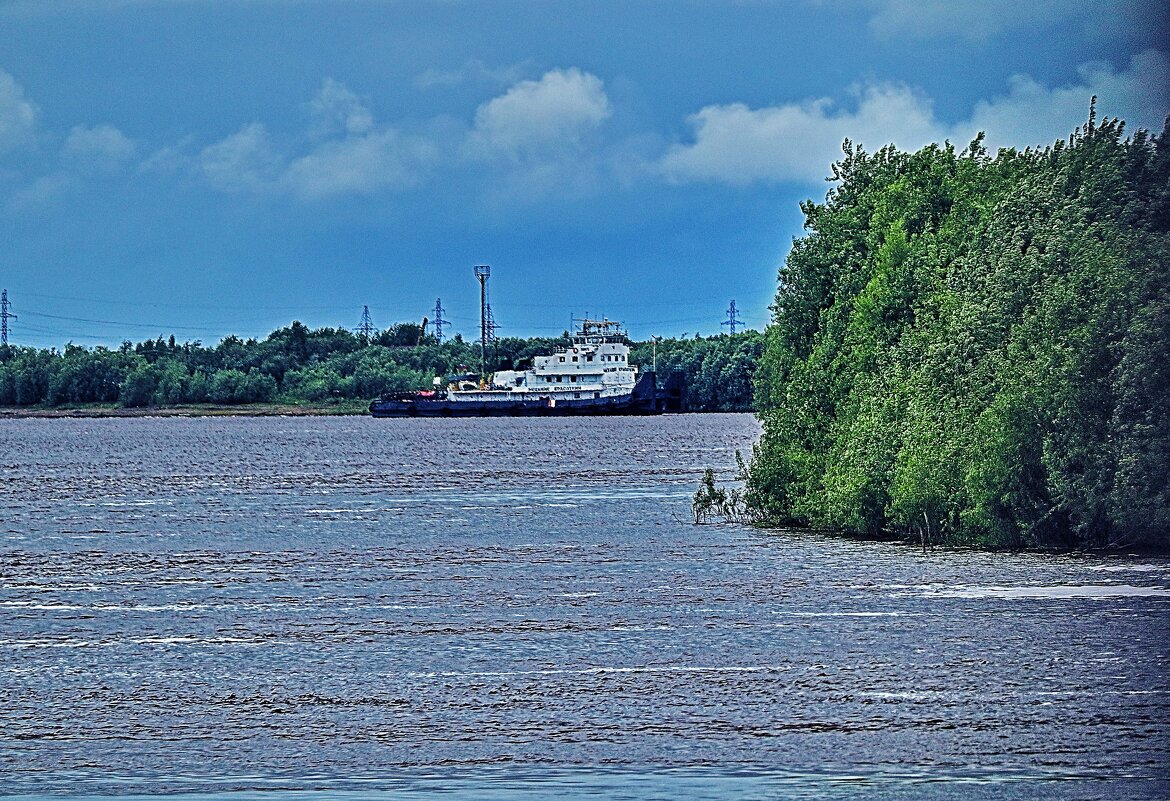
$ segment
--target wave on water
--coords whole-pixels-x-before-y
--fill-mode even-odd
[[[1125,584],[1107,584],[1102,585],[1002,586],[958,586],[939,588],[934,587],[924,588],[922,594],[926,597],[977,599],[1074,599],[1078,598],[1097,599],[1107,599],[1121,597],[1131,597],[1170,598],[1170,588],[1141,586]]]

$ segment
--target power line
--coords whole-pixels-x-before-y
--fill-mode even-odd
[[[26,311],[25,314],[30,316],[70,322],[80,322],[107,325],[114,325],[135,328],[145,328],[208,333],[216,333],[219,329],[203,327],[179,326],[160,323],[140,323],[76,317]],[[226,325],[237,324],[231,322],[226,322],[219,325]]]
[[[164,303],[149,301],[130,301],[85,297],[63,296],[51,294],[24,292],[22,296],[43,299],[68,301],[92,304],[175,309],[197,309],[275,311],[340,311],[350,308],[349,306],[335,305],[308,306],[300,305],[268,306],[246,305],[236,306],[217,304],[198,304]]]

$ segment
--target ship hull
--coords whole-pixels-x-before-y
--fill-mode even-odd
[[[595,398],[564,398],[545,395],[529,398],[504,397],[497,399],[479,401],[450,399],[413,394],[382,398],[371,403],[369,410],[372,416],[383,418],[422,417],[546,417],[624,415],[651,415],[661,413],[663,407],[657,396],[653,372],[642,373],[631,392],[625,395]]]

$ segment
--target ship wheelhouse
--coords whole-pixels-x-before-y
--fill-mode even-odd
[[[627,335],[618,322],[603,320],[581,320],[581,326],[571,338],[569,346],[556,348],[551,354],[533,357],[531,368],[521,371],[499,371],[492,376],[488,386],[469,388],[452,387],[449,396],[452,400],[472,400],[481,401],[506,397],[591,398],[620,397],[631,393],[637,381],[637,368],[629,363],[629,348]]]

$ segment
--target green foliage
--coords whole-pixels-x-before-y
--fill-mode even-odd
[[[277,390],[276,383],[272,376],[263,373],[254,368],[245,373],[240,370],[228,368],[216,371],[210,378],[208,390],[208,398],[212,403],[231,404],[267,402],[273,400]]]
[[[704,338],[672,338],[659,341],[656,347],[651,343],[636,343],[631,350],[631,361],[648,370],[657,361],[657,382],[659,387],[668,387],[676,384],[682,387],[682,410],[687,411],[750,411],[754,409],[752,380],[764,349],[764,336],[759,332],[750,330],[736,335],[723,334]]]
[[[179,343],[172,337],[125,344],[117,351],[68,346],[63,353],[11,347],[0,350],[0,406],[61,405],[87,403],[117,403],[126,407],[164,406],[187,403],[322,402],[375,398],[387,392],[431,388],[434,378],[466,371],[479,364],[479,348],[458,336],[441,344],[433,336],[420,336],[420,326],[411,322],[392,326],[365,343],[345,329],[311,329],[296,321],[261,340],[229,336],[211,348],[197,342]],[[700,339],[667,340],[659,344],[659,381],[679,382],[686,410],[723,411],[752,409],[752,377],[763,349],[763,336],[757,332]],[[494,343],[492,361],[500,369],[524,369],[533,357],[571,344],[567,334],[554,338],[504,338]],[[652,365],[652,347],[646,343],[634,346],[632,360],[646,370]]]
[[[747,505],[743,489],[736,487],[728,490],[716,485],[714,469],[707,467],[699,486],[692,499],[692,514],[696,525],[702,524],[716,518],[729,522],[740,523],[758,522],[758,518]],[[746,481],[748,468],[738,450],[735,455],[738,469],[737,480]]]
[[[807,235],[795,242],[784,268],[754,383],[764,431],[748,472],[747,498],[752,510],[772,521],[834,527],[855,533],[904,532],[927,540],[1000,547],[1170,546],[1170,182],[1170,126],[1155,138],[1141,131],[1126,141],[1120,121],[1091,119],[1068,140],[1039,151],[1005,151],[988,158],[979,139],[961,154],[948,144],[905,154],[889,146],[872,155],[847,141],[825,203],[804,203]]]
[[[693,497],[692,510],[695,524],[700,524],[719,514],[726,508],[728,501],[728,496],[726,491],[716,485],[714,470],[709,467],[705,469],[703,478],[698,489]]]

